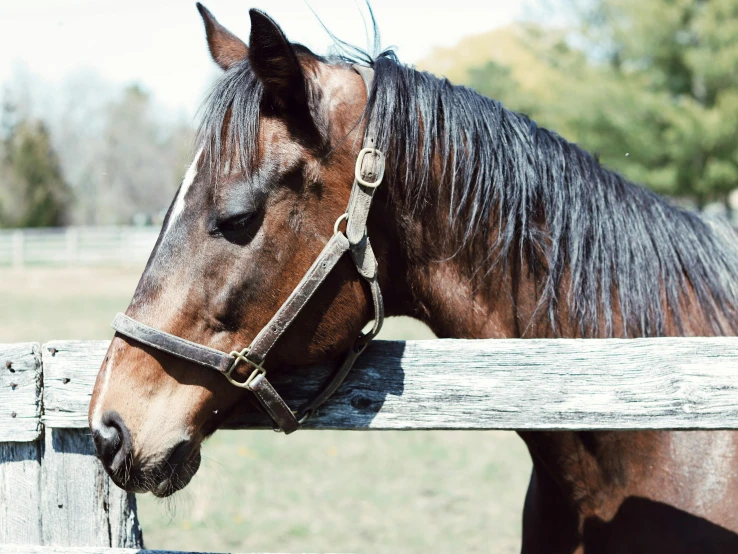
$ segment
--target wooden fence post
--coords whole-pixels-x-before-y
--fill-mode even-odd
[[[41,428],[41,360],[40,345],[36,343],[0,345],[0,543],[18,543],[41,544],[41,521],[39,516],[40,498],[41,446],[39,439]]]
[[[91,436],[85,422],[81,428],[56,428],[46,425],[45,446],[41,471],[42,499],[43,544],[62,546],[85,546],[142,548],[143,544],[142,535],[136,514],[135,495],[126,493],[112,483],[97,458]],[[75,371],[79,364],[80,347],[86,343],[80,341],[66,341],[46,344],[42,349],[44,380],[44,408],[51,418],[61,415],[60,397],[67,391],[73,392],[85,413],[93,390],[88,385],[80,395],[78,376]]]
[[[143,548],[143,540],[136,514],[135,496],[122,491],[112,483],[94,454],[94,448],[89,431],[78,420],[72,429],[47,427],[42,429],[42,407],[46,390],[42,392],[41,383],[55,383],[60,391],[65,383],[70,383],[75,361],[68,349],[41,348],[36,342],[10,345],[0,345],[0,544],[16,544],[79,547],[110,547]],[[80,402],[89,401],[90,389],[80,397]]]
[[[11,256],[12,260],[12,267],[15,269],[22,269],[24,266],[24,230],[18,229],[13,231],[11,240],[12,248],[11,247],[12,252]]]
[[[79,263],[79,231],[74,227],[67,227],[65,234],[66,254],[66,265],[70,267],[76,267]]]
[[[41,502],[42,544],[60,546],[117,547],[142,547],[141,529],[135,516],[135,496],[122,491],[111,482],[96,457],[89,429],[56,429],[46,428],[44,450],[41,467]]]

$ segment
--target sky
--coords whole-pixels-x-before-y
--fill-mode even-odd
[[[46,83],[57,85],[68,75],[91,69],[115,84],[139,83],[171,110],[193,115],[218,71],[208,54],[202,23],[193,0],[0,0],[0,84],[12,77],[19,67]],[[380,29],[383,46],[395,46],[402,62],[414,63],[426,56],[437,46],[451,46],[465,36],[482,33],[508,24],[523,14],[525,0],[371,0]],[[325,53],[331,42],[305,0],[204,0],[204,4],[221,23],[247,43],[250,28],[248,10],[252,7],[262,9],[277,21],[291,41],[303,43],[318,53]],[[309,0],[309,4],[331,30],[342,39],[364,47],[366,41],[362,13],[367,14],[362,0]]]

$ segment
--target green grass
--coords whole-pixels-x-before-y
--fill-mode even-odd
[[[218,551],[408,552],[518,552],[521,510],[531,464],[522,442],[511,432],[370,432],[304,431],[287,437],[266,431],[220,431],[204,445],[202,467],[189,486],[169,500],[160,502],[150,495],[139,495],[139,514],[148,548]],[[22,272],[0,269],[0,342],[77,338],[98,339],[112,336],[109,323],[116,311],[124,310],[133,292],[141,269],[35,269]],[[382,338],[429,338],[431,332],[412,320],[398,319],[389,321]]]
[[[106,339],[112,337],[112,331],[109,325],[116,312],[125,310],[132,297],[141,269],[47,269],[35,268],[23,271],[0,269],[0,342],[38,341],[43,342],[53,339]]]
[[[285,437],[269,431],[247,432],[221,431],[205,444],[203,465],[191,484],[175,499],[175,516],[168,514],[166,502],[158,502],[147,495],[138,501],[148,547],[248,552],[274,551],[343,552],[481,552],[511,553],[518,551],[520,510],[528,476],[528,463],[520,441],[513,433],[493,432],[368,432],[308,431]]]

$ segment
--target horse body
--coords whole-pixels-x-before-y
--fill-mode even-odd
[[[734,335],[738,327],[738,253],[728,234],[600,167],[594,158],[532,122],[473,92],[400,65],[390,53],[364,61],[376,70],[371,92],[346,61],[328,61],[288,42],[274,22],[254,11],[248,48],[201,7],[212,57],[226,71],[206,106],[198,154],[174,202],[127,314],[158,329],[225,351],[248,343],[281,305],[320,251],[347,205],[354,164],[368,118],[377,126],[378,144],[388,158],[385,182],[378,190],[366,227],[379,263],[387,315],[410,315],[427,323],[439,337],[472,338]],[[737,434],[730,432],[520,432],[532,455],[534,468],[524,510],[523,553],[735,552],[738,545]],[[245,409],[247,396],[216,374],[116,334],[101,369],[90,406],[90,422],[101,459],[115,481],[126,489],[166,496],[185,486],[199,465],[199,444],[235,411]],[[339,264],[265,361],[270,371],[335,360],[351,343],[373,312],[367,288],[348,262]]]

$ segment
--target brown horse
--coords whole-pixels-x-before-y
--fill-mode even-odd
[[[328,242],[352,195],[356,159],[370,125],[386,158],[386,174],[365,225],[376,255],[387,315],[408,315],[426,322],[438,336],[463,338],[733,335],[738,325],[738,250],[730,233],[676,207],[600,166],[595,158],[531,121],[470,90],[401,65],[390,51],[370,58],[353,49],[340,58],[324,59],[289,41],[267,15],[252,10],[249,47],[223,27],[200,5],[210,52],[224,72],[205,105],[195,158],[172,204],[157,243],[127,311],[128,317],[175,336],[225,352],[248,345],[281,307]],[[520,432],[531,453],[534,468],[524,509],[523,553],[673,553],[738,552],[738,435],[730,432]],[[166,496],[185,486],[198,468],[200,444],[236,411],[257,409],[248,390],[233,386],[221,374],[118,332],[101,367],[90,406],[90,423],[101,460],[116,483],[127,490]],[[338,360],[373,315],[371,287],[357,272],[351,257],[343,256],[263,361],[270,372]],[[352,63],[359,62],[374,69],[370,89]]]

